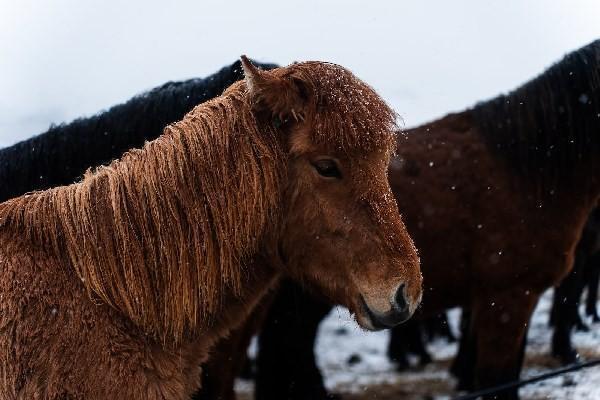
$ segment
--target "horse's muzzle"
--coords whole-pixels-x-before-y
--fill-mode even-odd
[[[395,295],[390,311],[382,314],[375,312],[369,308],[364,298],[361,295],[361,300],[363,311],[369,318],[373,328],[379,330],[393,327],[408,320],[412,315],[409,302],[407,300],[405,286],[403,283],[399,287]]]

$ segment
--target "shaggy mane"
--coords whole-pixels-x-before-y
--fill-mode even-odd
[[[197,106],[179,122],[167,127],[159,138],[146,144],[143,149],[130,151],[121,160],[86,174],[80,183],[26,195],[0,204],[0,233],[39,245],[64,265],[73,268],[90,294],[126,314],[139,326],[164,341],[174,338],[178,342],[187,334],[193,334],[201,322],[209,322],[221,305],[224,292],[239,294],[248,273],[243,266],[269,243],[279,224],[281,201],[287,169],[283,133],[270,124],[257,123],[247,96],[245,82],[237,82],[220,97]],[[343,68],[332,64],[309,62],[273,70],[273,74],[301,76],[315,95],[313,140],[343,152],[391,151],[394,147],[395,114],[369,87]]]
[[[0,205],[0,213],[4,226],[25,230],[27,236],[73,267],[88,290],[110,305],[122,311],[138,324],[152,332],[162,331],[179,338],[218,309],[221,294],[227,286],[239,294],[244,272],[240,265],[258,249],[267,225],[275,222],[280,184],[281,149],[272,129],[258,129],[244,95],[243,85],[237,84],[227,95],[198,106],[181,121],[166,128],[164,134],[140,150],[133,150],[117,161],[92,173],[88,172],[80,183],[20,197]]]
[[[312,132],[312,141],[317,144],[323,144],[332,151],[342,151],[347,153],[366,152],[379,150],[391,151],[395,149],[398,116],[369,85],[354,76],[351,72],[336,64],[317,62],[306,62],[295,65],[291,73],[311,83],[311,89],[316,93],[314,106],[317,116],[313,119],[316,123]]]
[[[493,151],[505,158],[516,171],[545,185],[574,179],[578,166],[586,163],[597,171],[600,164],[600,39],[586,46],[569,54],[542,74],[514,91],[478,105],[472,111],[480,131]]]

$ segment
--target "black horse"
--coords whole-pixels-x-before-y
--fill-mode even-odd
[[[140,147],[147,141],[154,139],[162,133],[165,126],[179,120],[195,106],[221,94],[224,89],[243,77],[241,62],[237,61],[208,77],[176,82],[169,82],[133,98],[125,103],[113,107],[92,117],[78,119],[70,123],[52,126],[44,133],[0,150],[0,202],[23,194],[30,191],[47,189],[54,186],[69,184],[80,178],[87,169],[107,163],[120,156],[129,149]],[[265,69],[273,69],[277,65],[254,63]]]

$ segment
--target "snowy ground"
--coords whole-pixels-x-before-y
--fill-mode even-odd
[[[354,323],[345,309],[337,308],[330,314],[321,327],[317,345],[318,362],[324,372],[327,386],[332,390],[343,395],[346,400],[378,399],[382,400],[417,399],[427,399],[436,400],[451,399],[460,394],[454,391],[455,382],[447,371],[457,346],[441,340],[431,344],[429,349],[435,361],[423,369],[410,372],[397,373],[385,355],[388,338],[388,332],[369,333],[363,331]],[[560,399],[577,400],[591,400],[600,399],[600,367],[595,367],[558,377],[522,388],[520,392],[522,400]],[[547,327],[548,311],[551,299],[551,291],[542,298],[534,315],[528,341],[526,361],[523,377],[535,375],[560,366],[549,355],[550,331]],[[600,326],[592,326],[591,332],[578,332],[574,334],[574,342],[584,360],[600,357]],[[252,387],[249,383],[240,381],[236,387],[241,399],[249,399]],[[450,312],[450,319],[456,333],[459,313],[456,309]]]

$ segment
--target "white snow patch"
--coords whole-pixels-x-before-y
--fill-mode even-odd
[[[418,390],[414,398],[429,398],[433,400],[442,400],[451,399],[460,394],[452,389],[456,383],[448,372],[448,368],[457,348],[456,344],[438,340],[428,346],[434,362],[424,368],[401,373],[396,372],[394,364],[389,361],[386,355],[386,351],[389,335],[388,331],[376,332],[364,332],[354,321],[346,309],[337,306],[321,325],[316,347],[318,363],[325,377],[326,385],[330,390],[350,396],[369,390],[376,394],[377,385],[396,385],[402,389],[402,393],[408,393],[405,398],[412,399],[410,389]],[[600,366],[579,371],[527,386],[520,390],[521,400],[560,399],[585,400],[600,399]],[[552,299],[552,292],[550,289],[542,298],[533,316],[528,336],[526,363],[521,378],[533,376],[547,371],[552,368],[558,368],[559,364],[549,356],[550,348],[551,331],[548,327],[548,314]],[[576,332],[573,336],[574,343],[584,360],[600,357],[600,325],[590,325],[590,332]],[[243,399],[249,398],[253,385],[248,382],[239,381],[236,385],[236,389]],[[449,320],[454,332],[458,332],[460,310],[454,309],[449,312]],[[361,361],[349,364],[348,360],[357,357]],[[251,348],[251,354],[256,351],[254,344]],[[376,396],[380,399],[387,399],[387,396]],[[399,397],[390,395],[389,400]]]

